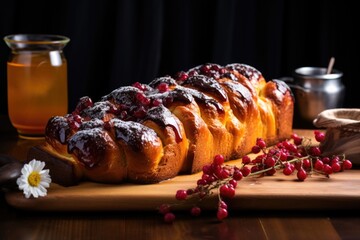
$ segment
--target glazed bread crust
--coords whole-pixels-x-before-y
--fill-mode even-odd
[[[64,177],[71,177],[71,184],[84,180],[107,183],[133,182],[146,184],[159,182],[183,174],[189,174],[201,171],[203,166],[211,163],[215,154],[222,154],[226,160],[237,159],[250,152],[257,138],[262,138],[269,144],[289,138],[292,132],[294,99],[290,89],[285,83],[277,80],[266,81],[259,71],[248,65],[235,63],[224,66],[213,64],[206,64],[178,73],[172,77],[168,76],[157,78],[148,84],[136,83],[116,89],[95,103],[88,97],[81,98],[75,110],[64,116],[55,116],[49,119],[46,129],[46,143],[39,148],[45,161],[61,161],[72,167],[72,173]]]

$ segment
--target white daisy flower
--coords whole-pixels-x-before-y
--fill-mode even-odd
[[[36,198],[46,196],[47,194],[47,188],[50,186],[51,180],[48,169],[42,169],[46,166],[44,162],[33,159],[29,163],[24,165],[21,171],[21,176],[17,180],[17,184],[20,190],[22,190],[26,198],[29,198],[32,194]]]

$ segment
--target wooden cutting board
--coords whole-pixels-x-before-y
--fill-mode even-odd
[[[247,178],[240,181],[236,189],[236,197],[229,202],[229,206],[233,209],[262,209],[271,210],[278,209],[282,210],[295,209],[360,209],[360,170],[349,170],[344,172],[334,174],[329,178],[322,176],[313,176],[302,182],[297,181],[295,175],[288,176],[278,173],[276,175],[259,178],[255,177]],[[113,210],[154,210],[163,203],[171,203],[180,202],[174,199],[175,193],[178,189],[185,189],[194,187],[200,174],[181,176],[157,184],[145,185],[135,185],[131,184],[119,185],[111,185],[86,182],[74,187],[62,187],[53,183],[46,197],[35,199],[27,199],[19,192],[11,192],[6,194],[7,203],[19,209],[50,211],[90,211]],[[217,209],[217,197],[215,193],[211,198],[204,200],[200,206],[207,209]],[[178,206],[183,209],[188,206]]]
[[[337,209],[360,209],[360,170],[355,169],[333,174],[328,178],[318,175],[313,175],[302,182],[298,181],[295,174],[286,176],[279,172],[272,176],[260,177],[246,177],[238,183],[235,197],[228,202],[230,209],[263,209],[270,210]],[[47,211],[85,211],[130,210],[154,210],[163,203],[179,203],[175,198],[175,194],[178,189],[192,188],[196,186],[196,181],[201,177],[201,173],[196,174],[179,176],[157,184],[143,185],[127,184],[115,185],[84,182],[79,185],[71,187],[65,187],[55,184],[51,184],[47,197],[26,199],[21,192],[8,192],[5,197],[8,203],[13,207],[26,210]],[[217,190],[212,196],[202,201],[201,206],[205,209],[217,209]],[[298,131],[299,135],[312,137],[312,131]],[[178,210],[188,208],[186,204],[177,206]],[[240,164],[237,160],[227,163],[230,164]]]

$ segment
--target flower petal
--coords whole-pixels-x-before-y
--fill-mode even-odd
[[[45,188],[47,188],[51,185],[47,182],[40,182],[39,186],[41,186]]]
[[[32,194],[35,198],[38,198],[38,192],[37,188],[33,187],[30,187],[30,190]]]
[[[30,164],[25,164],[22,169],[21,172],[23,175],[30,174],[28,173],[32,172],[32,166],[28,165]]]
[[[32,164],[33,170],[34,171],[40,172],[43,168],[45,165],[45,163],[40,161],[38,161],[34,159],[30,162],[31,166]]]
[[[34,159],[29,162],[30,163],[25,164],[21,170],[21,176],[16,180],[19,190],[22,190],[26,198],[30,198],[32,194],[33,198],[37,198],[40,196],[46,196],[47,192],[47,188],[50,186],[51,180],[48,169],[44,169],[45,165],[45,163],[44,162]],[[40,174],[40,181],[38,185],[36,186],[31,186],[28,179],[29,177],[33,172],[36,172]]]
[[[24,191],[25,196],[26,198],[30,198],[31,194],[31,192],[29,191]]]

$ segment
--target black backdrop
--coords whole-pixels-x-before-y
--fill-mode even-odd
[[[38,33],[67,35],[71,40],[64,50],[68,63],[69,97],[69,109],[72,110],[80,97],[88,95],[95,101],[105,94],[122,85],[128,85],[136,81],[147,83],[156,77],[175,73],[180,70],[186,70],[202,63],[211,62],[223,65],[236,62],[249,64],[260,70],[266,79],[290,75],[293,69],[302,66],[327,66],[330,56],[336,58],[334,67],[344,72],[343,80],[346,88],[345,107],[360,107],[360,91],[355,87],[360,81],[357,71],[360,65],[359,56],[359,14],[354,1],[337,0],[333,1],[297,1],[275,0],[270,1],[216,0],[150,0],[88,1],[84,0],[42,1],[24,1],[15,0],[2,2],[0,6],[0,36],[17,33]],[[7,114],[6,77],[6,62],[10,51],[3,41],[0,45],[0,114]]]

